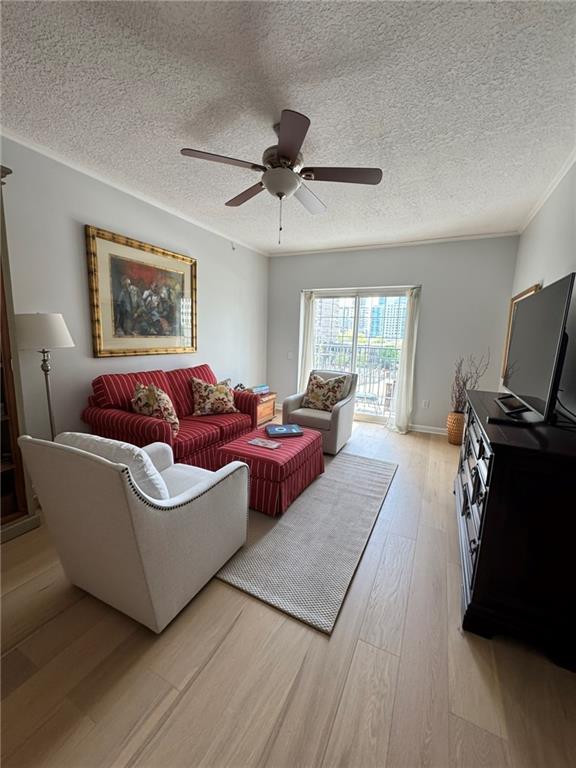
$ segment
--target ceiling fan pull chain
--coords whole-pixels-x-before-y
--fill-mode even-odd
[[[282,207],[283,197],[280,197],[279,220],[279,234],[278,243],[280,246],[281,242],[281,235],[283,227],[282,226]]]

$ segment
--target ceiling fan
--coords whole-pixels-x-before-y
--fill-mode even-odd
[[[304,181],[324,181],[378,185],[382,178],[382,171],[377,168],[327,167],[303,167],[303,159],[300,150],[310,125],[309,117],[292,110],[282,110],[280,122],[273,127],[278,137],[278,143],[266,149],[263,154],[261,164],[245,161],[188,148],[183,148],[180,154],[200,159],[241,167],[263,173],[260,181],[226,202],[226,206],[237,207],[247,202],[265,189],[281,201],[293,195],[310,213],[317,214],[325,211],[327,206],[305,185]]]

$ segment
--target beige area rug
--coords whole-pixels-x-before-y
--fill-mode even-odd
[[[325,472],[300,495],[279,520],[270,522],[270,528],[256,541],[249,543],[226,564],[217,575],[221,579],[327,634],[331,633],[351,582],[395,473],[397,464],[341,453],[329,463]]]

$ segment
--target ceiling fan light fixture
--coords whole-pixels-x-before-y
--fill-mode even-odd
[[[297,190],[302,182],[301,178],[289,168],[283,167],[269,168],[263,173],[262,182],[264,186],[273,196],[287,198],[293,195]]]

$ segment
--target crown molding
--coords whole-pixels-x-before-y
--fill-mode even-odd
[[[575,146],[546,189],[544,193],[530,211],[523,224],[519,229],[519,234],[523,233],[554,192],[563,179],[570,170],[576,161],[576,148]]]
[[[492,233],[464,235],[440,238],[435,238],[406,241],[366,244],[354,246],[320,248],[316,249],[285,252],[275,252],[267,254],[272,258],[277,258],[287,256],[308,255],[312,255],[324,253],[332,253],[383,249],[425,245],[464,241],[518,236],[521,233],[517,230]]]
[[[231,238],[227,235],[198,221],[192,217],[186,215],[154,199],[129,188],[111,181],[93,171],[86,168],[79,164],[69,161],[47,147],[25,139],[13,131],[0,125],[0,137],[4,137],[67,167],[143,202],[190,223],[205,231],[209,232],[222,238],[234,246],[238,245],[258,254],[268,257],[270,254],[255,247],[236,239]]]

